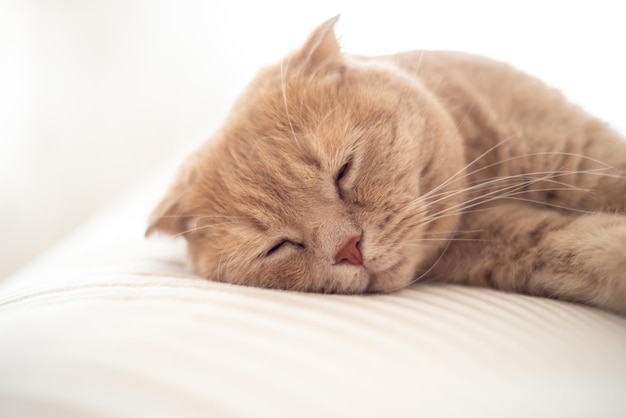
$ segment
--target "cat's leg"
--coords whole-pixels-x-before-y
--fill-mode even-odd
[[[494,288],[539,296],[551,297],[593,305],[612,311],[626,314],[626,216],[599,213],[580,216],[570,216],[554,211],[524,204],[515,203],[495,206],[466,214],[457,235],[429,273],[438,280]]]

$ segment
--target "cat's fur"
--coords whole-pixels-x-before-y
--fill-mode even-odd
[[[626,144],[615,132],[564,99],[562,95],[533,78],[499,62],[462,53],[417,51],[382,57],[350,57],[341,53],[333,31],[334,18],[317,28],[303,47],[277,64],[260,72],[237,102],[220,132],[186,161],[169,192],[153,213],[147,233],[158,231],[186,237],[190,261],[197,271],[210,279],[246,285],[305,291],[349,293],[394,291],[422,279],[468,284],[586,303],[626,314]]]

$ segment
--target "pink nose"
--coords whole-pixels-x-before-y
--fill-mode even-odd
[[[341,247],[334,256],[335,263],[339,263],[345,261],[353,265],[363,265],[363,260],[362,255],[358,245],[360,241],[360,235],[356,235],[349,238]]]

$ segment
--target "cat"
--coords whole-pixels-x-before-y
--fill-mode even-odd
[[[583,303],[626,315],[626,143],[617,133],[538,80],[498,61],[458,52],[416,51],[381,57],[349,56],[341,52],[334,33],[335,17],[316,28],[302,47],[275,65],[261,70],[236,102],[222,128],[184,162],[171,187],[152,214],[146,235],[158,232],[186,238],[190,264],[200,274],[216,281],[284,290],[350,294],[391,292],[423,280],[471,285]]]

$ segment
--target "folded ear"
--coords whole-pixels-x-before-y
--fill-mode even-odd
[[[189,158],[180,169],[173,184],[171,185],[166,194],[152,212],[149,219],[149,225],[145,232],[146,238],[156,232],[161,232],[170,235],[175,235],[183,233],[186,229],[187,221],[189,217],[184,208],[184,204],[190,185],[194,179],[195,175],[195,166],[193,163],[194,158]]]
[[[339,67],[343,65],[342,61],[342,57],[339,45],[334,32],[334,24],[339,20],[339,15],[328,20],[315,29],[309,37],[304,46],[300,49],[296,55],[296,60],[301,63],[307,66],[312,70],[316,69],[325,64],[336,62]]]
[[[161,232],[170,235],[175,235],[183,232],[184,217],[182,215],[180,209],[180,204],[178,198],[171,196],[169,192],[168,193],[155,208],[150,216],[149,225],[145,232],[145,236],[147,237],[157,232]]]

